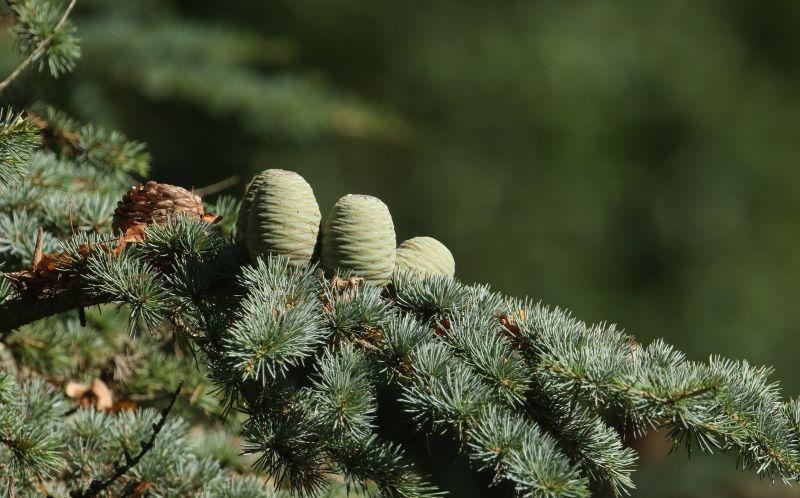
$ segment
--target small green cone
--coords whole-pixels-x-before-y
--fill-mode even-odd
[[[398,270],[414,271],[426,275],[440,275],[455,276],[455,262],[451,253],[445,245],[431,237],[420,236],[405,240],[396,250],[396,265]]]
[[[385,285],[394,271],[396,238],[392,218],[388,208],[383,202],[372,196],[349,194],[339,199],[335,204],[331,213],[326,219],[323,230],[321,252],[323,266],[327,272],[332,273],[338,269],[351,271],[353,275],[363,277],[366,282],[375,285]]]
[[[312,188],[298,173],[277,169],[268,169],[257,175],[251,182],[245,194],[237,221],[237,234],[240,226],[245,229],[236,237],[245,243],[252,262],[262,255],[286,255],[293,266],[307,265],[313,257],[318,238],[321,215]]]

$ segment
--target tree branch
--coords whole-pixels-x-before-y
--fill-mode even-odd
[[[0,305],[0,340],[13,330],[22,326],[44,318],[71,310],[106,303],[112,299],[108,296],[91,294],[78,287],[71,287],[41,293],[37,295],[27,295]]]
[[[58,32],[66,22],[77,1],[78,0],[71,0],[60,20],[56,25],[52,33],[40,42],[35,49],[7,78],[0,83],[0,92],[4,91],[27,67],[41,57],[52,42]]]
[[[202,197],[208,195],[214,194],[224,190],[230,187],[234,186],[239,183],[239,175],[233,175],[229,177],[214,183],[201,188],[193,189],[194,193]]]
[[[98,496],[101,492],[105,490],[118,479],[139,463],[146,453],[154,447],[155,439],[162,429],[171,410],[182,388],[183,382],[182,380],[172,395],[169,404],[162,410],[160,420],[153,424],[153,430],[149,440],[141,444],[140,450],[135,456],[131,457],[125,452],[126,462],[124,465],[118,465],[113,475],[104,480],[98,479],[94,479],[85,490],[73,492],[69,495],[73,498],[92,498]]]

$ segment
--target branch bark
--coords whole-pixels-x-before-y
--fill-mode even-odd
[[[37,295],[27,295],[0,305],[0,339],[4,338],[9,333],[17,328],[44,318],[71,310],[105,303],[110,301],[109,296],[93,295],[78,287],[72,287],[51,291],[47,291]]]

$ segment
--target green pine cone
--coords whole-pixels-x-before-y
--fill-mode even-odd
[[[455,276],[455,262],[451,253],[445,245],[431,237],[420,236],[405,240],[396,250],[396,265],[398,269],[418,272],[425,275],[440,275]]]
[[[377,198],[371,196],[350,194],[338,199],[324,224],[321,251],[323,267],[330,273],[338,269],[349,270],[356,276],[363,277],[369,284],[384,285],[389,279],[394,270],[396,238],[392,218],[387,206]]]
[[[286,255],[293,266],[307,265],[314,255],[319,233],[321,214],[312,189],[308,183],[297,173],[278,169],[268,169],[257,175],[251,182],[245,194],[236,225],[244,228],[238,238],[246,244],[247,250],[252,261],[263,255]]]

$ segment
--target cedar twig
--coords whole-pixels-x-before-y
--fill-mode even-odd
[[[47,268],[43,270],[37,268],[45,258],[56,258],[65,254],[44,255],[40,247],[43,233],[40,228],[37,248],[34,252],[34,265],[32,269],[8,273],[0,273],[0,279],[7,279],[18,287],[18,297],[0,303],[0,343],[4,340],[12,330],[50,316],[77,309],[80,313],[81,325],[85,327],[85,312],[81,309],[97,305],[113,302],[113,296],[103,293],[90,292],[83,284],[83,275],[60,275],[57,268],[53,269]],[[88,246],[88,250],[97,249],[116,253],[130,241],[125,235],[119,238],[104,240]],[[109,248],[105,245],[114,241],[119,242],[116,248]]]
[[[155,440],[165,424],[166,419],[180,393],[183,384],[182,380],[172,395],[169,404],[162,410],[160,419],[153,426],[153,430],[149,440],[141,444],[140,450],[135,456],[125,455],[125,464],[117,465],[114,473],[109,477],[104,480],[95,478],[85,490],[70,492],[71,498],[92,498],[97,496],[136,465],[144,456],[149,451],[154,447]]]
[[[234,175],[214,183],[201,188],[193,189],[194,193],[202,197],[204,196],[213,194],[219,192],[237,184],[239,181],[239,175]]]
[[[19,291],[19,297],[0,303],[0,342],[12,331],[17,328],[47,317],[75,309],[80,310],[81,325],[85,327],[85,313],[82,308],[108,303],[113,300],[112,296],[89,292],[82,284],[81,276],[42,275],[38,267],[45,257],[54,257],[59,255],[43,255],[41,248],[43,233],[41,227],[33,260],[33,269],[7,273],[0,273],[0,279],[6,279],[16,285]],[[89,246],[89,249],[98,248],[104,251],[109,251],[105,244],[117,241],[120,248],[125,243],[120,239],[106,239]]]
[[[32,53],[4,80],[0,84],[0,93],[8,86],[31,64],[40,58],[45,52],[59,31],[67,20],[77,1],[78,0],[71,0],[64,13],[54,28],[52,33],[40,42]]]

